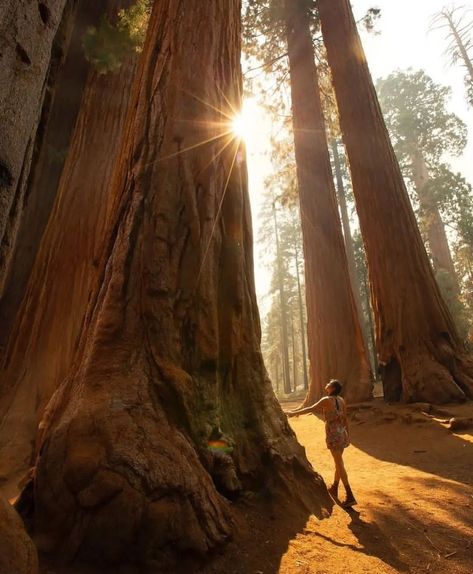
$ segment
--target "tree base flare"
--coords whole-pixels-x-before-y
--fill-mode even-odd
[[[4,500],[0,498],[0,574],[38,574],[38,562],[36,550],[32,542],[27,535],[20,518],[14,509]]]
[[[308,512],[322,516],[328,514],[331,507],[322,479],[312,470],[276,402],[270,399],[251,431],[236,428],[230,433],[234,448],[230,454],[216,455],[209,452],[207,436],[210,427],[203,416],[193,421],[194,428],[189,430],[189,411],[182,409],[178,424],[160,402],[160,383],[142,373],[146,371],[142,366],[123,378],[109,374],[106,380],[95,380],[89,371],[86,384],[77,385],[72,399],[56,422],[53,409],[36,469],[34,487],[35,497],[33,526],[38,547],[43,553],[70,561],[111,564],[130,562],[144,564],[157,561],[170,565],[177,556],[206,556],[231,538],[233,527],[233,511],[229,500],[222,493],[241,499],[249,490],[292,501]],[[183,405],[191,398],[181,396]]]

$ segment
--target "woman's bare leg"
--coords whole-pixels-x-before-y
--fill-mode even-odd
[[[333,484],[328,488],[328,490],[331,496],[336,500],[338,500],[338,490],[340,478],[339,473],[336,466],[335,467],[335,471]]]
[[[344,485],[347,496],[347,503],[355,500],[354,496],[349,483],[347,473],[344,465],[343,456],[343,450],[331,450],[332,455],[334,459],[335,467],[335,477],[339,477]]]

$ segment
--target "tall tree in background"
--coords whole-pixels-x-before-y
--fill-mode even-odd
[[[392,147],[366,61],[349,0],[319,0],[318,4],[323,36],[333,80],[340,116],[340,123],[349,160],[356,203],[368,260],[376,327],[378,355],[384,366],[384,385],[387,398],[409,401],[423,400],[441,403],[473,396],[473,363],[465,353],[449,312],[442,298],[421,238],[399,166]]]
[[[291,86],[294,138],[304,251],[305,265],[308,335],[311,381],[306,403],[312,403],[322,395],[325,384],[332,378],[338,378],[345,382],[345,395],[348,400],[354,402],[368,399],[371,395],[370,371],[351,288],[341,227],[337,206],[329,154],[310,27],[309,4],[304,0],[285,0],[285,18]]]
[[[25,192],[38,129],[41,119],[42,106],[48,86],[47,78],[50,70],[57,67],[62,56],[60,45],[56,44],[57,49],[53,53],[52,48],[61,22],[66,26],[68,22],[63,22],[63,13],[66,0],[51,0],[47,5],[43,2],[19,2],[15,0],[5,0],[0,3],[0,50],[1,56],[0,73],[2,80],[0,84],[0,294],[11,253],[11,249],[15,242],[17,230],[22,213]],[[67,10],[66,21],[70,14]]]
[[[297,308],[299,323],[299,331],[301,344],[302,364],[302,369],[304,388],[307,392],[309,388],[309,383],[306,344],[306,330],[305,310],[303,302],[302,283],[301,277],[303,272],[301,268],[301,253],[300,218],[293,215],[289,231],[289,240],[292,248],[291,250],[293,254],[297,288]],[[305,282],[304,284],[304,292],[305,290]]]
[[[156,559],[161,569],[173,570],[172,557],[206,553],[226,540],[231,528],[231,507],[223,496],[232,497],[242,490],[265,490],[284,499],[290,494],[318,513],[327,499],[272,394],[261,357],[259,323],[253,279],[251,221],[244,168],[236,158],[239,143],[228,137],[228,101],[237,109],[240,104],[240,0],[164,0],[154,4],[146,42],[136,76],[110,192],[106,222],[109,240],[98,257],[99,280],[91,287],[90,302],[74,367],[51,401],[44,420],[44,433],[35,475],[35,529],[39,538],[65,557],[117,562],[134,559],[149,563]],[[230,451],[224,455],[209,450],[209,442],[223,435]]]
[[[473,63],[471,55],[473,44],[471,35],[473,28],[473,21],[470,17],[469,11],[463,6],[453,7],[445,7],[437,14],[432,18],[431,29],[436,29],[445,30],[448,43],[445,53],[450,58],[452,66],[458,63],[466,70],[465,79],[465,85],[467,93],[467,99],[470,105],[473,105]]]
[[[450,90],[437,84],[422,71],[416,72],[397,72],[378,82],[377,89],[382,109],[395,151],[404,174],[413,184],[419,204],[419,218],[421,229],[425,235],[435,272],[448,274],[453,291],[452,296],[458,298],[460,290],[444,224],[434,192],[435,184],[435,172],[440,166],[445,153],[453,156],[461,154],[466,144],[467,137],[465,124],[455,115],[447,111],[447,100]]]
[[[279,302],[281,318],[280,324],[281,328],[281,347],[283,374],[283,382],[284,392],[288,395],[291,391],[291,385],[289,361],[288,317],[287,298],[284,282],[284,273],[282,257],[279,237],[279,233],[275,200],[272,205],[272,210],[274,225],[274,234],[276,245],[276,267],[277,283],[279,294]]]
[[[362,299],[363,295],[363,289],[357,269],[354,241],[350,223],[350,216],[348,208],[347,191],[344,179],[344,175],[349,176],[345,158],[345,152],[343,147],[343,156],[340,152],[339,143],[336,137],[332,137],[331,142],[331,148],[338,202],[342,224],[348,266],[351,284],[358,316],[364,339],[366,349],[370,349],[369,354],[373,368],[376,364],[376,360],[374,348],[369,344],[370,332],[366,327],[369,322],[369,318],[366,313],[371,313],[363,303]]]
[[[297,207],[287,196],[287,188],[294,183],[279,173],[274,173],[264,182],[267,190],[263,197],[260,213],[258,237],[260,242],[264,247],[264,264],[272,273],[270,289],[266,295],[271,301],[264,324],[263,333],[263,354],[273,379],[273,384],[278,394],[282,391],[279,379],[284,379],[287,364],[291,364],[293,375],[293,386],[290,390],[297,391],[297,381],[302,380],[304,390],[309,388],[306,337],[305,283],[303,278],[302,243],[299,211]],[[283,337],[283,319],[286,325],[285,333],[291,337],[292,347],[289,353],[289,336]],[[281,307],[281,290],[284,294],[285,310],[284,316]],[[278,190],[277,194],[272,190]]]
[[[458,173],[454,173],[446,164],[441,164],[434,170],[432,179],[429,185],[429,192],[434,198],[440,210],[443,220],[452,231],[453,256],[458,279],[460,283],[461,293],[460,299],[450,299],[449,303],[462,335],[472,337],[473,317],[473,309],[471,297],[471,277],[468,271],[468,260],[472,261],[473,249],[473,191],[471,185]],[[448,277],[437,274],[437,279],[441,285],[443,280],[445,284],[443,290],[450,285]]]
[[[13,326],[1,371],[0,411],[2,418],[0,429],[0,466],[4,475],[9,476],[28,465],[31,455],[31,446],[46,405],[59,384],[63,381],[71,366],[82,330],[91,295],[95,292],[101,279],[99,264],[102,253],[111,240],[111,230],[107,225],[114,202],[109,194],[114,165],[119,149],[137,61],[136,55],[129,55],[121,67],[110,74],[94,67],[90,70],[83,94],[82,102],[57,192],[57,196],[47,228],[38,249],[38,253],[22,303]],[[107,22],[116,23],[119,10],[130,7],[132,0],[107,0]]]

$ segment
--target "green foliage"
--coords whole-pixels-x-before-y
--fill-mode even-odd
[[[472,188],[459,173],[455,174],[442,159],[444,154],[459,155],[464,149],[467,139],[467,130],[465,125],[458,117],[447,110],[450,89],[437,84],[422,71],[412,72],[403,72],[399,71],[378,82],[377,87],[380,102],[396,153],[406,177],[412,180],[412,159],[419,151],[425,160],[429,170],[429,180],[425,189],[439,209],[444,222],[454,230],[458,238],[473,246],[473,203]]]
[[[369,8],[366,14],[362,20],[362,22],[367,31],[376,33],[376,24],[381,16],[381,10],[378,8]]]
[[[461,299],[458,298],[455,291],[455,287],[452,276],[444,270],[440,269],[436,271],[435,277],[440,290],[453,318],[458,331],[464,341],[467,337],[470,329],[469,314],[468,309]]]
[[[444,154],[460,155],[464,149],[467,139],[466,125],[447,109],[450,89],[437,84],[422,71],[399,71],[380,81],[377,86],[380,101],[396,154],[408,183],[414,186],[414,167],[419,156],[424,159],[428,170],[428,181],[422,189],[424,199],[423,206],[418,206],[417,213],[421,229],[424,223],[429,220],[429,209],[438,209],[450,240],[450,247],[454,255],[454,262],[462,292],[458,299],[454,278],[444,270],[436,270],[437,281],[461,334],[465,336],[468,330],[467,309],[473,309],[468,299],[468,273],[460,269],[459,256],[473,246],[473,195],[471,185],[458,173],[454,173],[444,160]],[[412,202],[418,203],[415,196]]]
[[[283,393],[283,344],[287,348],[289,356],[290,376],[294,389],[294,377],[298,386],[302,386],[304,380],[303,363],[303,347],[302,338],[306,338],[305,325],[301,326],[301,314],[305,323],[305,293],[303,275],[302,241],[299,212],[295,205],[284,204],[267,187],[261,211],[258,229],[258,241],[264,245],[264,264],[272,271],[270,288],[267,295],[269,306],[262,323],[262,350],[265,362],[276,392]],[[288,331],[288,340],[284,341],[282,337],[282,322],[286,323]],[[281,303],[281,287],[283,292],[285,312],[284,317]],[[298,275],[301,289],[299,294]]]
[[[460,155],[467,143],[467,127],[455,114],[448,112],[447,107],[451,92],[450,88],[438,85],[422,70],[416,71],[396,71],[385,79],[379,80],[376,87],[385,119],[396,153],[402,165],[407,167],[413,154],[420,150],[429,168],[437,165],[443,154]]]
[[[452,172],[448,166],[442,163],[432,170],[431,179],[427,185],[427,189],[435,200],[441,212],[443,221],[453,229],[457,236],[457,240],[470,246],[473,247],[473,194],[472,187],[461,174]]]
[[[127,9],[123,9],[118,12],[116,22],[112,23],[104,16],[101,20],[98,27],[89,27],[83,38],[83,47],[86,59],[91,63],[99,74],[113,73],[119,70],[124,61],[129,57],[141,51],[144,41],[151,8],[151,0],[137,0],[137,2]]]

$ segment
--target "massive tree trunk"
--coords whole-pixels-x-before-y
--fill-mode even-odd
[[[436,202],[426,188],[429,181],[429,175],[427,166],[424,158],[422,152],[418,151],[412,155],[412,167],[414,183],[419,202],[421,214],[421,226],[424,230],[428,243],[430,253],[435,271],[445,271],[449,276],[451,285],[454,291],[453,296],[458,297],[460,293],[460,288],[451,253],[444,225]]]
[[[130,105],[108,205],[107,227],[114,232],[98,263],[102,286],[92,286],[77,363],[48,406],[35,478],[35,530],[39,540],[47,541],[48,549],[61,556],[103,561],[156,560],[165,572],[167,558],[208,551],[229,537],[231,508],[221,493],[233,497],[242,489],[280,491],[321,510],[321,482],[311,470],[272,393],[260,353],[260,328],[254,288],[251,225],[244,162],[236,161],[237,143],[229,139],[224,117],[216,111],[240,106],[240,0],[164,0],[155,3]],[[230,452],[215,451],[213,441],[220,438]]]
[[[306,292],[308,331],[308,351],[310,362],[311,383],[305,403],[312,403],[322,395],[324,387],[332,377],[345,382],[344,395],[351,402],[366,400],[371,397],[371,384],[369,367],[350,283],[345,250],[332,175],[310,28],[307,3],[300,0],[287,0],[285,4],[287,37],[290,71],[295,148],[305,263]]]
[[[48,72],[56,57],[51,52],[55,36],[61,21],[66,0],[52,0],[47,3],[22,0],[5,0],[0,3],[0,74],[2,78],[0,85],[0,290],[9,259],[11,247],[14,243],[19,221],[21,217],[23,201],[33,154],[37,129],[40,121],[42,105],[46,93]]]
[[[88,71],[88,65],[83,53],[82,41],[87,27],[97,23],[106,6],[94,0],[81,0],[69,8],[71,13],[69,26],[65,26],[63,46],[56,46],[55,53],[59,50],[66,54],[64,62],[57,74],[49,73],[48,78],[48,87],[42,114],[41,126],[36,139],[36,149],[27,186],[17,235],[14,244],[10,245],[5,255],[5,266],[7,270],[2,296],[0,302],[0,320],[2,327],[0,335],[0,347],[4,347],[13,321],[23,298],[30,273],[53,205],[80,105]],[[54,44],[59,44],[62,38],[58,38]]]
[[[365,325],[366,325],[361,298],[360,284],[357,271],[355,259],[355,253],[352,234],[350,224],[345,187],[343,180],[341,159],[338,147],[338,143],[336,139],[332,139],[331,144],[336,183],[336,188],[342,223],[349,274],[359,322],[361,327],[365,346],[368,353],[368,336]],[[373,360],[372,368],[377,361]]]
[[[392,391],[406,401],[430,401],[438,403],[464,399],[466,395],[473,395],[473,364],[465,354],[449,313],[439,291],[416,222],[401,173],[390,142],[348,0],[318,0],[319,12],[339,109],[341,128],[349,159],[356,203],[367,254],[376,324],[378,355],[385,366],[384,371]]]
[[[118,73],[102,75],[90,70],[69,151],[61,178],[55,204],[34,265],[26,292],[10,336],[0,377],[0,415],[3,419],[0,428],[0,473],[13,477],[29,465],[33,440],[45,406],[70,369],[84,323],[86,311],[93,293],[97,290],[101,275],[98,263],[112,232],[107,225],[111,209],[110,186],[115,159],[118,153],[136,65],[136,56],[123,64]],[[130,5],[130,0],[108,0],[107,7],[110,14],[116,14],[119,9]]]
[[[38,559],[36,549],[31,539],[27,536],[24,526],[20,517],[7,501],[0,498],[0,574],[38,574]]]

